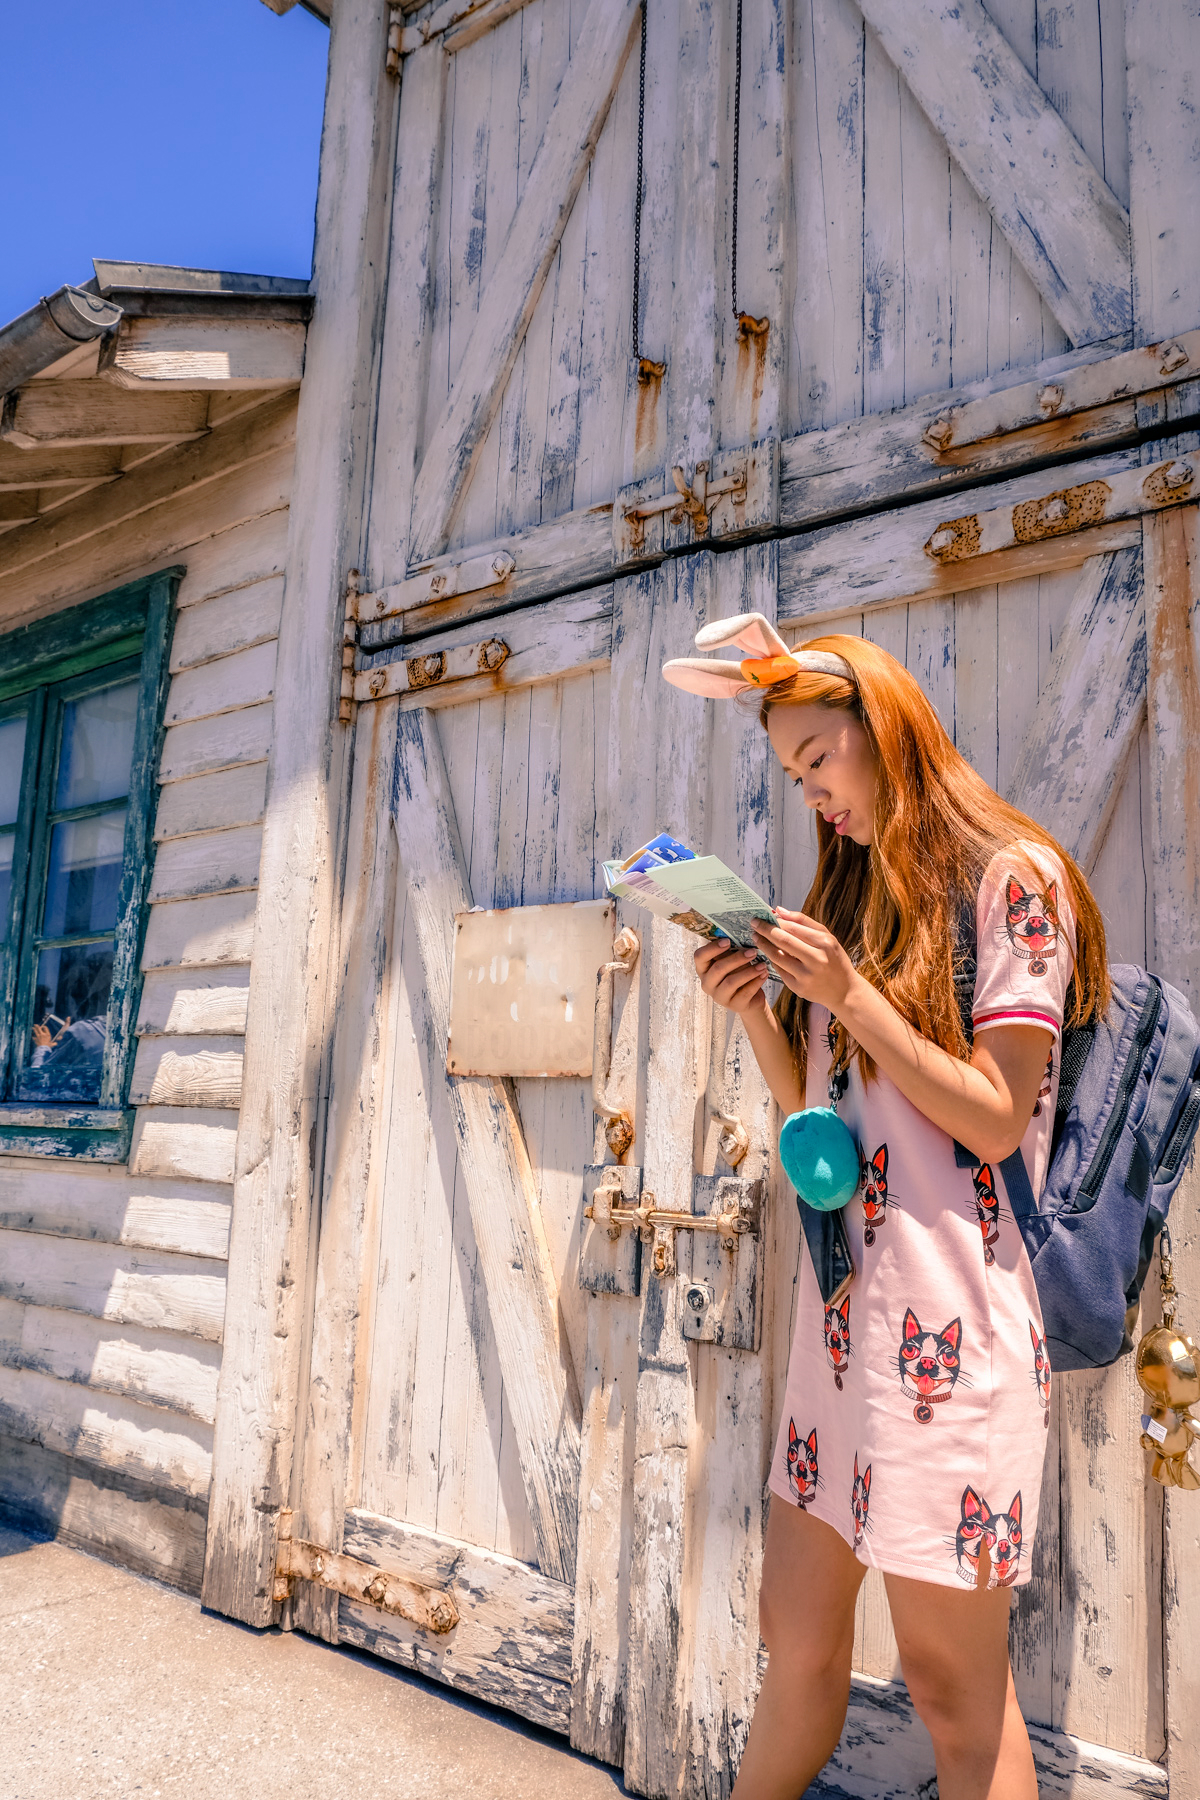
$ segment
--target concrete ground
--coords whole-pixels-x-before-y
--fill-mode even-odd
[[[614,1800],[626,1791],[617,1772],[573,1754],[564,1740],[355,1652],[333,1649],[297,1634],[252,1631],[202,1611],[195,1600],[60,1544],[38,1542],[0,1525],[0,1800],[369,1800],[543,1800]]]
[[[460,1800],[615,1800],[627,1792],[618,1772],[574,1754],[562,1738],[355,1651],[334,1649],[297,1634],[253,1631],[201,1610],[198,1601],[62,1544],[38,1541],[0,1523],[0,1800]],[[805,1800],[839,1800],[835,1792],[813,1788]]]

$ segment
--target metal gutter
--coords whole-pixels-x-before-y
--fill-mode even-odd
[[[123,316],[123,307],[113,299],[69,285],[64,286],[0,329],[0,395],[19,387],[77,347],[113,331]]]

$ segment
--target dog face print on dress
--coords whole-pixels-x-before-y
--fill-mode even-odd
[[[1022,1505],[1020,1491],[1015,1495],[1007,1512],[993,1512],[984,1497],[969,1485],[963,1491],[960,1504],[960,1519],[954,1539],[958,1574],[970,1586],[977,1585],[979,1559],[982,1547],[986,1542],[991,1564],[989,1588],[1013,1585],[1018,1573],[1023,1540],[1021,1523]]]
[[[876,1151],[873,1157],[864,1166],[864,1184],[862,1200],[865,1221],[864,1240],[867,1245],[873,1245],[878,1231],[886,1221],[886,1211],[889,1199],[888,1180],[888,1148],[885,1142]]]
[[[985,1530],[991,1562],[991,1575],[988,1588],[1013,1586],[1018,1573],[1022,1546],[1021,1514],[1022,1510],[1021,1495],[1018,1491],[1011,1502],[1007,1513],[990,1513]]]
[[[794,1419],[789,1419],[787,1458],[787,1473],[793,1496],[802,1510],[815,1498],[819,1480],[818,1465],[817,1432],[815,1426],[806,1439],[802,1439],[796,1429]]]
[[[955,1318],[939,1331],[924,1329],[911,1308],[905,1311],[898,1357],[900,1378],[905,1396],[914,1401],[914,1417],[924,1425],[933,1419],[933,1406],[949,1400],[961,1373],[960,1355],[961,1319]]]
[[[972,1172],[975,1205],[983,1240],[983,1251],[985,1264],[990,1267],[995,1263],[995,1246],[998,1241],[1000,1204],[996,1191],[991,1166],[985,1163]]]
[[[970,1586],[975,1586],[977,1582],[979,1557],[984,1538],[986,1524],[990,1515],[983,1499],[969,1484],[964,1490],[960,1504],[960,1519],[955,1538],[958,1575]]]
[[[1033,1378],[1038,1390],[1044,1409],[1044,1423],[1047,1429],[1050,1421],[1050,1402],[1052,1375],[1050,1362],[1043,1338],[1039,1336],[1033,1322],[1029,1320],[1029,1328],[1034,1357]]]
[[[847,1371],[851,1349],[849,1319],[850,1298],[848,1294],[837,1307],[827,1306],[824,1312],[824,1338],[828,1363],[834,1372],[835,1385],[839,1390],[843,1390],[843,1376]]]
[[[871,1530],[869,1518],[869,1508],[872,1468],[870,1463],[860,1475],[857,1452],[854,1461],[854,1471],[851,1498],[851,1508],[854,1527],[853,1547],[856,1552],[862,1545],[864,1533]]]
[[[1013,951],[1020,959],[1029,961],[1029,972],[1035,976],[1044,976],[1048,969],[1048,959],[1055,957],[1059,927],[1056,883],[1050,882],[1044,891],[1026,890],[1011,873],[1006,880],[1006,930]]]

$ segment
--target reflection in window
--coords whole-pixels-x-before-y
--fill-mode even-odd
[[[24,1064],[16,1084],[16,1098],[31,1101],[95,1102],[100,1096],[124,854],[127,807],[138,699],[137,680],[123,680],[63,702],[59,716],[57,764],[52,763],[54,804],[46,819],[44,889],[33,944],[36,960]]]
[[[15,829],[18,817],[26,731],[26,720],[23,714],[0,721],[0,945],[5,942],[9,931],[12,900],[12,875],[15,847]]]

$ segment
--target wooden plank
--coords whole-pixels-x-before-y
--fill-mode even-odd
[[[1200,808],[1200,509],[1192,507],[1144,521],[1150,780],[1152,964],[1187,995],[1194,1009],[1200,1002],[1200,844],[1196,833]],[[1200,1537],[1195,1520],[1171,1493],[1165,1503],[1164,1596],[1164,1667],[1168,1764],[1172,1787],[1186,1792],[1200,1780],[1200,1731],[1197,1726],[1200,1685],[1195,1649],[1195,1621],[1200,1600]],[[1171,1210],[1175,1274],[1181,1317],[1195,1316],[1200,1295],[1200,1171],[1194,1161]]]
[[[638,0],[592,0],[502,251],[480,303],[478,318],[462,355],[449,403],[430,435],[414,489],[410,556],[420,561],[441,551],[537,301],[620,79],[638,15]]]
[[[21,1440],[201,1501],[206,1497],[211,1468],[212,1427],[108,1394],[96,1395],[78,1384],[0,1364],[0,1431]]]
[[[355,697],[361,701],[400,692],[402,709],[458,705],[605,667],[610,657],[612,590],[609,586],[504,617],[491,634],[502,641],[510,654],[492,673],[449,679],[442,685],[411,688],[405,659],[415,650],[421,657],[454,650],[461,642],[479,639],[479,628],[469,624],[421,641],[418,646],[403,645],[369,660],[355,679]],[[372,686],[379,686],[379,694],[372,695]]]
[[[137,1026],[138,1034],[225,1035],[244,1035],[249,983],[248,966],[223,967],[212,972],[166,969],[148,971],[144,977]]]
[[[172,641],[170,666],[173,673],[250,646],[277,636],[283,593],[283,578],[275,576],[242,587],[189,608],[177,619]]]
[[[286,505],[205,538],[191,547],[186,559],[187,569],[177,594],[177,609],[181,613],[192,605],[225,592],[282,574],[286,562],[288,513]]]
[[[299,385],[303,371],[306,326],[302,320],[201,318],[188,316],[125,317],[105,347],[100,372],[104,382],[150,394],[177,389],[219,391],[250,391]]]
[[[368,541],[363,571],[372,587],[404,580],[413,483],[430,375],[436,246],[442,191],[443,125],[449,64],[439,44],[435,44],[408,57],[403,72],[396,163],[405,173],[393,190],[390,265],[396,274],[390,290],[394,302],[386,308],[380,352],[379,394]]]
[[[1052,832],[1087,873],[1094,865],[1130,753],[1140,732],[1145,706],[1146,658],[1141,556],[1135,547],[1086,562],[1066,626],[1058,639],[1050,672],[1040,691],[1033,730],[1026,734],[1008,790],[1009,799]]]
[[[0,1299],[0,1365],[23,1369],[169,1410],[210,1425],[214,1419],[220,1347],[182,1336],[125,1325],[117,1327],[78,1314]]]
[[[273,694],[277,645],[273,639],[172,676],[164,720],[167,727],[260,704]]]
[[[216,893],[252,889],[256,886],[261,852],[261,828],[257,825],[231,828],[182,837],[161,845],[156,854],[149,897],[152,903],[170,901]]]
[[[22,449],[43,451],[126,444],[171,444],[207,434],[207,402],[201,395],[157,395],[137,396],[114,392],[105,381],[74,381],[32,383],[5,398],[0,438]]]
[[[907,1800],[929,1783],[934,1773],[933,1753],[926,1733],[919,1725],[906,1688],[900,1683],[858,1675],[853,1678],[846,1727],[825,1773],[838,1790],[854,1800]],[[1041,1800],[1167,1800],[1167,1773],[1160,1765],[1060,1733],[1029,1728]]]
[[[342,960],[337,973],[337,1025],[332,1049],[321,1239],[317,1265],[308,1393],[309,1427],[305,1437],[294,1534],[322,1544],[342,1545],[345,1511],[365,1456],[368,1357],[379,1278],[374,1252],[379,1240],[379,1205],[388,1158],[391,1049],[388,976],[396,907],[396,839],[391,827],[391,771],[394,763],[397,707],[387,703],[361,714],[356,728],[355,769],[347,837],[346,878],[341,917]],[[295,1612],[299,1626],[334,1643],[338,1641],[338,1597],[305,1589],[297,1597]]]
[[[326,1013],[331,955],[337,955],[333,905],[340,796],[348,743],[336,721],[335,688],[347,567],[359,564],[364,486],[374,414],[372,399],[379,313],[386,273],[387,198],[393,165],[397,90],[385,67],[389,19],[388,0],[340,0],[333,17],[317,210],[314,294],[298,420],[294,500],[275,689],[279,704],[260,879],[262,925],[255,939],[239,1137],[225,1355],[220,1384],[204,1599],[214,1609],[259,1626],[272,1622],[278,1508],[288,1503],[309,1290],[310,1209],[320,1173],[318,1099],[328,1040]]]
[[[257,824],[264,814],[267,767],[266,760],[166,784],[160,790],[155,822],[155,838],[158,843],[226,828]]]
[[[290,497],[296,400],[290,393],[194,443],[158,456],[127,478],[96,489],[71,506],[44,515],[37,523],[6,534],[0,545],[0,569],[5,617],[29,616],[32,602],[45,611],[61,598],[82,599],[111,587],[117,578],[168,562],[179,549],[287,504]]]
[[[204,1554],[204,1510],[200,1504],[174,1492],[160,1491],[116,1472],[85,1465],[51,1450],[0,1435],[0,1515],[37,1535],[46,1535],[195,1594],[199,1590]]]
[[[242,1079],[242,1039],[215,1037],[154,1037],[144,1037],[139,1041],[130,1087],[130,1100],[138,1104],[236,1108],[240,1102]]]
[[[143,970],[183,965],[244,964],[250,961],[255,911],[254,895],[241,893],[180,902],[151,908],[141,960]]]
[[[130,1149],[129,1164],[132,1174],[228,1183],[234,1180],[234,1154],[238,1120],[235,1114],[219,1108],[154,1106],[138,1108]]]
[[[33,452],[0,442],[0,492],[17,492],[29,490],[59,488],[68,489],[95,482],[114,479],[120,474],[122,452],[117,447],[84,449],[56,453],[47,451]]]
[[[1128,91],[1131,229],[1135,320],[1138,337],[1159,337],[1195,326],[1200,280],[1200,247],[1187,222],[1197,189],[1197,151],[1194,121],[1196,69],[1195,22],[1186,0],[1131,0],[1124,19]]]
[[[137,1249],[171,1251],[223,1261],[227,1251],[230,1207],[229,1189],[204,1184],[140,1181],[123,1169],[6,1158],[0,1166],[0,1228],[90,1240]]]
[[[214,1343],[220,1343],[226,1274],[223,1264],[191,1257],[184,1258],[21,1230],[4,1234],[4,1256],[0,1265],[0,1297],[27,1304],[79,1312],[112,1322],[173,1331]]]
[[[340,1640],[370,1651],[561,1733],[566,1731],[569,1699],[570,1651],[574,1609],[573,1587],[496,1554],[358,1511],[348,1516],[345,1550],[420,1580],[450,1587],[461,1617],[450,1640],[437,1641],[374,1608],[342,1599],[339,1609]]]
[[[958,512],[967,502],[943,497],[781,541],[779,616],[786,621],[809,620],[841,610],[873,607],[900,599],[949,594],[1083,561],[1086,557],[1135,543],[1139,526],[1122,518],[985,554],[939,563],[924,547],[936,531],[950,520],[980,516]],[[1097,482],[1114,486],[1125,477],[1137,485],[1143,473],[1135,467],[1136,451],[1123,451],[1048,472],[1026,473],[973,496],[981,512],[997,515],[996,536],[1006,524],[1011,538],[1012,508],[1030,499],[1039,502],[1067,488]]]
[[[265,760],[271,751],[274,727],[273,708],[269,702],[218,715],[219,723],[210,718],[183,724],[165,733],[157,778],[165,783]]]
[[[543,1572],[563,1581],[574,1575],[579,1464],[579,1400],[558,1314],[556,1287],[539,1227],[532,1174],[508,1083],[488,1078],[446,1078],[474,1229],[487,1289],[489,1310],[518,1443],[522,1473]],[[449,920],[472,905],[436,725],[418,710],[400,715],[397,750],[396,829],[424,969],[433,1027],[443,1043],[448,1029],[450,972]]]
[[[690,1451],[695,1432],[692,1356],[680,1330],[681,1285],[644,1272],[638,1349],[625,1755],[626,1783],[641,1793],[671,1793],[679,1788],[687,1757],[688,1646],[683,1634],[686,1556],[699,1554],[690,1489]],[[622,639],[617,661],[628,658],[630,678],[613,680],[610,759],[619,738],[628,752],[610,773],[610,795],[635,817],[653,816],[667,830],[693,843],[706,842],[707,792],[695,773],[707,766],[713,708],[690,705],[678,689],[664,694],[656,676],[664,658],[685,653],[715,596],[714,554],[706,552],[667,565],[651,583],[645,625]],[[644,1183],[662,1207],[691,1212],[700,1025],[707,1021],[686,934],[653,918],[642,935],[648,1047],[644,1076],[644,1120],[638,1122]],[[650,683],[654,729],[652,756],[644,732],[629,734],[628,719],[644,719]],[[680,1272],[687,1276],[690,1248],[682,1237],[676,1241]]]
[[[1127,213],[1096,171],[1066,125],[977,0],[941,0],[915,14],[898,0],[864,0],[861,10],[929,118],[992,213],[1028,274],[1073,343],[1083,343],[1129,330],[1131,323]]]

